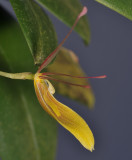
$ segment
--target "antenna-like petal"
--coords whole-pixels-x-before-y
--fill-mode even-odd
[[[86,14],[87,12],[87,7],[84,6],[83,9],[79,14],[75,21],[75,22],[72,27],[68,34],[66,36],[54,51],[46,58],[39,68],[37,72],[39,72],[37,73],[41,72],[41,70],[47,66],[53,59],[57,54],[60,48],[64,43],[71,33],[75,27],[80,18]]]

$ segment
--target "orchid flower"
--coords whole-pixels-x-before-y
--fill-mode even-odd
[[[17,73],[9,73],[1,71],[0,72],[0,76],[1,76],[13,79],[23,79],[34,80],[34,85],[36,94],[39,102],[44,110],[57,121],[65,128],[77,138],[78,140],[84,147],[92,152],[94,149],[94,138],[93,134],[88,125],[78,114],[67,106],[61,103],[54,98],[53,94],[55,93],[55,89],[49,81],[50,80],[58,81],[60,83],[64,83],[68,85],[72,85],[78,87],[88,88],[91,86],[87,85],[77,84],[64,81],[60,79],[54,78],[54,76],[67,76],[73,78],[103,78],[107,77],[105,75],[101,76],[91,77],[83,77],[65,74],[63,73],[50,73],[48,72],[40,73],[55,57],[67,38],[68,38],[71,33],[79,20],[79,19],[87,13],[87,8],[83,7],[82,11],[80,13],[77,17],[74,24],[69,32],[63,40],[53,52],[47,57],[39,68],[36,74],[33,74],[29,72]]]
[[[79,85],[81,84],[75,84],[63,81],[59,79],[58,79],[51,77],[55,75],[64,76],[69,76],[73,78],[90,78],[88,77],[83,77],[71,76],[66,74],[58,73],[40,73],[53,59],[57,54],[60,48],[69,36],[79,20],[79,19],[87,13],[87,8],[85,7],[83,7],[83,9],[77,18],[71,29],[67,35],[64,39],[54,51],[47,57],[39,68],[37,72],[34,77],[34,85],[36,94],[39,102],[44,110],[57,121],[65,128],[74,135],[85,148],[91,151],[95,150],[94,149],[94,137],[87,123],[75,112],[71,109],[65,105],[56,100],[53,95],[55,92],[55,90],[51,83],[50,84],[49,80],[55,80],[61,83],[65,83],[71,85],[77,86],[80,87],[89,88],[89,86]],[[93,77],[96,78],[103,78],[106,76],[100,76],[98,77]]]

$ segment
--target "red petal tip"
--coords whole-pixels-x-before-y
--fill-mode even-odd
[[[78,17],[80,18],[86,14],[88,10],[86,6],[84,6],[82,11],[79,15]]]
[[[105,75],[101,75],[103,76],[99,76],[98,78],[106,78],[108,76]]]

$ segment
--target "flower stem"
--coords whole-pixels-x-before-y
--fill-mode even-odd
[[[6,77],[12,79],[18,79],[27,80],[25,79],[29,80],[33,80],[34,78],[34,74],[30,73],[30,72],[16,73],[9,73],[1,71],[0,72],[0,76]]]

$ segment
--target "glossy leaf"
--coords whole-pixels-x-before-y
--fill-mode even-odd
[[[0,159],[5,160],[45,160],[43,159],[51,160],[55,160],[56,144],[57,132],[56,127],[56,123],[41,107],[38,101],[34,90],[33,81],[13,80],[1,77],[0,78],[0,138]],[[17,24],[11,20],[7,19],[8,17],[4,11],[3,13],[0,7],[0,18],[3,22],[0,26],[0,69],[3,71],[13,72],[30,71],[34,71],[32,57],[29,50],[22,33]],[[1,17],[6,17],[5,22]]]
[[[63,73],[78,76],[86,76],[80,66],[78,62],[78,59],[75,54],[71,51],[64,48],[63,47],[60,51],[60,52],[56,58],[56,59],[53,64],[48,67],[47,70],[49,72],[59,73]],[[91,88],[82,88],[74,86],[69,86],[62,83],[55,82],[53,81],[54,86],[56,90],[56,92],[60,94],[68,97],[89,106],[89,108],[92,108],[94,105],[95,101],[93,93]],[[88,83],[87,79],[77,79],[69,77],[62,76],[58,78],[60,78],[65,81],[79,84],[88,85],[89,85],[89,81]]]
[[[132,1],[130,0],[95,0],[98,2],[104,5],[117,12],[129,19],[132,20]]]
[[[29,47],[32,54],[33,55],[35,64],[40,65],[47,56],[56,48],[57,42],[56,34],[54,30],[53,26],[50,20],[46,14],[39,5],[32,0],[10,0],[11,3],[16,15],[21,28],[23,32]]]
[[[59,19],[66,24],[71,27],[73,24],[77,16],[82,9],[82,6],[79,0],[54,0],[56,1],[52,0],[36,0],[41,4],[57,17]],[[77,25],[75,29],[77,32],[82,38],[86,44],[88,44],[90,40],[90,32],[87,18],[88,17],[84,16]]]

